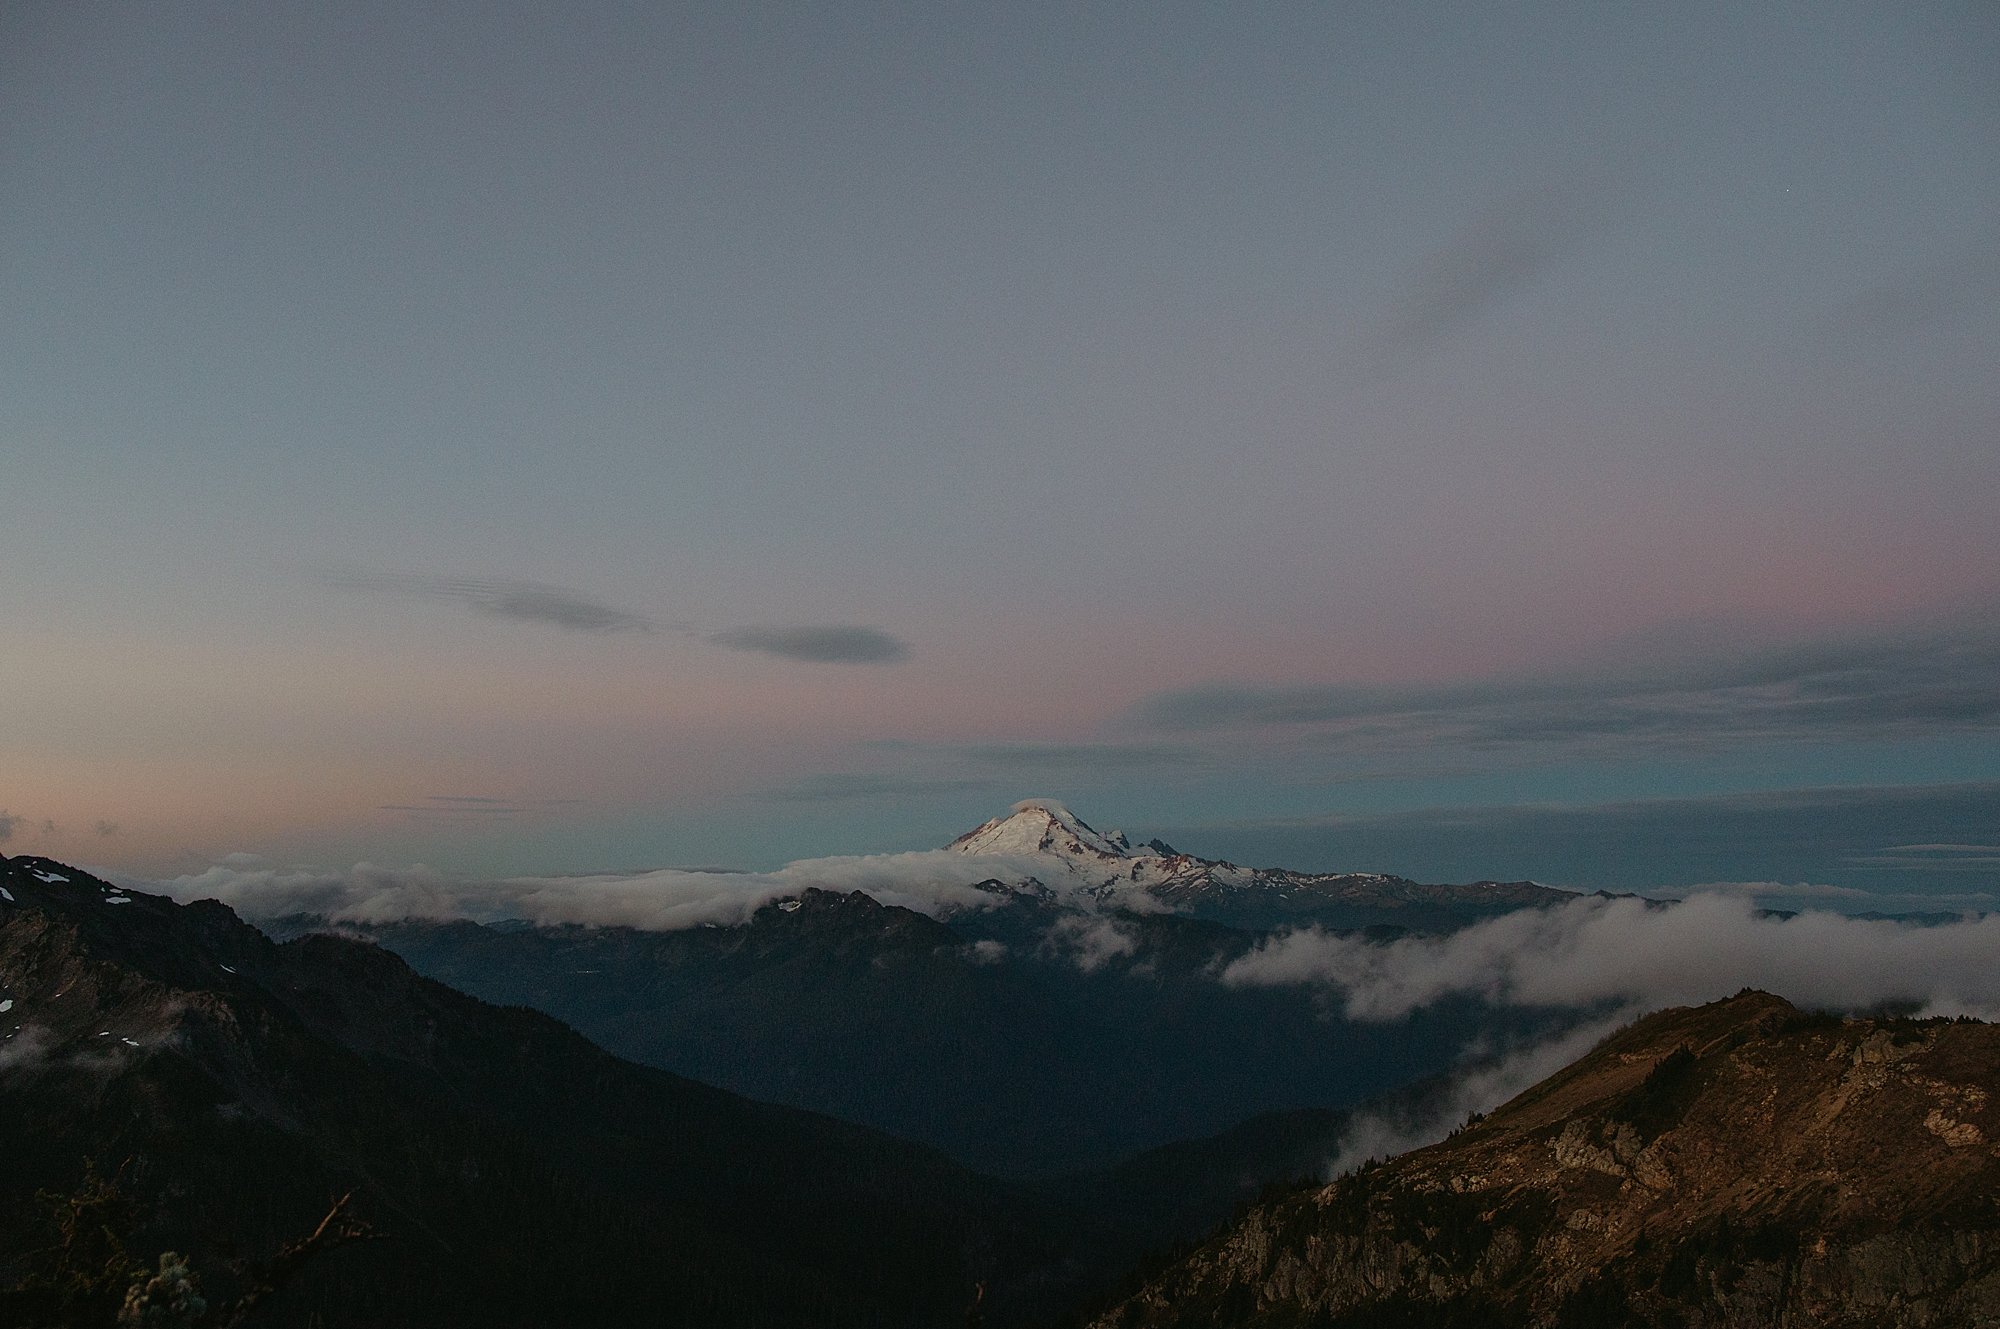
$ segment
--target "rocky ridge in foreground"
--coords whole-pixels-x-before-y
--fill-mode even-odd
[[[1667,1010],[1637,1022],[1558,1074],[1439,1144],[1263,1204],[1095,1322],[1102,1329],[1190,1329],[1194,1326],[1659,1326],[1663,1329],[1733,1329],[1737,1326],[1955,1326],[2000,1324],[2000,1026],[1971,1021],[1841,1018],[1804,1013],[1771,995],[1749,992],[1704,1007]]]

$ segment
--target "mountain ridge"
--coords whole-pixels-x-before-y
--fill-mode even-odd
[[[1546,1329],[1607,1325],[1716,1329],[1778,1324],[1895,1327],[1989,1324],[2000,1320],[2000,1057],[2000,1028],[1975,1021],[1856,1019],[1802,1012],[1775,996],[1751,991],[1717,1003],[1657,1012],[1613,1035],[1592,1052],[1440,1143],[1262,1204],[1095,1322],[1096,1329],[1391,1324]]]
[[[0,1173],[0,1281],[43,1241],[31,1231],[37,1188],[67,1194],[85,1157],[135,1160],[125,1179],[143,1210],[137,1242],[186,1252],[226,1292],[232,1251],[270,1249],[309,1230],[330,1196],[360,1187],[359,1203],[393,1239],[368,1243],[317,1265],[265,1323],[302,1322],[316,1309],[342,1323],[468,1325],[612,1322],[691,1315],[708,1325],[802,1322],[925,1325],[959,1317],[982,1281],[1027,1295],[1062,1269],[1073,1222],[1042,1200],[969,1172],[933,1151],[813,1113],[764,1104],[616,1058],[540,1012],[489,1005],[421,977],[395,956],[362,942],[320,935],[276,944],[214,902],[187,904],[132,892],[41,858],[0,862],[0,1131],[11,1161]],[[32,1323],[36,1307],[15,1297],[0,1319]]]

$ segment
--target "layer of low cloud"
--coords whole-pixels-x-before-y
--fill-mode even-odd
[[[1667,907],[1634,899],[1584,898],[1552,909],[1515,912],[1442,937],[1412,937],[1382,946],[1310,929],[1266,941],[1224,969],[1223,982],[1243,986],[1314,984],[1332,989],[1349,1018],[1388,1022],[1452,997],[1474,997],[1496,1006],[1581,1009],[1614,1005],[1646,1009],[1705,1002],[1754,986],[1806,1006],[1851,1009],[1906,1002],[1942,1014],[2000,1012],[2000,914],[1927,927],[1809,910],[1784,919],[1761,913],[1746,899],[1710,893]]]
[[[874,627],[838,625],[797,626],[756,625],[734,628],[712,634],[708,640],[725,647],[800,662],[822,664],[893,664],[909,659],[912,653],[907,643],[887,632]]]
[[[0,810],[0,843],[4,843],[12,839],[17,829],[26,819],[19,815]]]
[[[375,924],[411,919],[492,921],[514,917],[542,925],[616,926],[655,931],[741,924],[766,904],[816,888],[843,893],[860,891],[881,902],[938,917],[993,908],[1003,897],[978,887],[983,880],[1021,881],[1048,870],[1047,862],[1003,856],[976,856],[939,850],[897,854],[831,857],[800,861],[767,873],[665,869],[640,873],[487,879],[460,877],[422,866],[392,867],[363,863],[349,868],[281,867],[241,861],[166,880],[119,877],[121,884],[186,900],[213,897],[254,921],[303,914],[340,922]]]
[[[1377,751],[1587,744],[1704,745],[1795,740],[1903,737],[2000,729],[2000,629],[1983,621],[1969,630],[1859,641],[1821,642],[1711,658],[1678,666],[1415,687],[1210,685],[1155,695],[1135,711],[1140,722],[1172,731],[1310,729],[1330,743]]]

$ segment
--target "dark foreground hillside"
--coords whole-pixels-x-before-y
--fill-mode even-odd
[[[2000,1323],[2000,1026],[1965,1021],[1849,1020],[1806,1014],[1767,994],[1749,993],[1701,1008],[1669,1010],[1641,1020],[1574,1064],[1443,1143],[1262,1205],[1097,1321],[1101,1329],[1191,1329],[1195,1326],[1465,1326],[1569,1329],[1632,1325],[1703,1329],[1761,1326],[1966,1326]]]
[[[117,1304],[74,1304],[78,1259],[105,1260],[110,1237],[146,1264],[168,1248],[185,1253],[213,1304],[226,1306],[241,1288],[237,1273],[311,1231],[334,1197],[355,1190],[353,1209],[379,1236],[318,1256],[250,1323],[350,1325],[933,1325],[961,1323],[983,1282],[999,1297],[1032,1297],[1041,1269],[1064,1265],[1062,1223],[1048,1207],[917,1146],[801,1111],[770,1107],[612,1057],[545,1015],[489,1006],[422,978],[376,947],[322,936],[277,946],[219,905],[131,895],[45,859],[0,860],[0,1282],[0,1324],[109,1323]],[[86,1158],[117,1183],[120,1231],[65,1240],[49,1199],[82,1191]]]

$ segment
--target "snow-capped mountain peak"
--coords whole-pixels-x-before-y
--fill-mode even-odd
[[[1385,874],[1362,872],[1300,872],[1281,869],[1253,869],[1183,853],[1156,839],[1134,846],[1121,832],[1099,832],[1055,799],[1035,798],[1016,803],[1007,816],[992,819],[953,841],[946,849],[978,859],[1009,892],[1033,894],[1091,910],[1109,907],[1143,913],[1172,912],[1262,928],[1312,923],[1352,927],[1383,920],[1431,927],[1455,925],[1514,908],[1558,902],[1570,893],[1523,882],[1428,885]]]
[[[970,855],[1053,856],[1073,865],[1114,863],[1139,856],[1120,832],[1099,832],[1056,800],[1037,798],[1016,803],[1007,816],[990,820],[952,842],[947,848]]]

